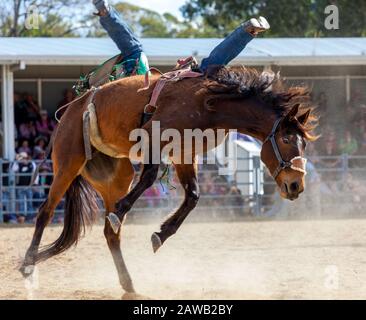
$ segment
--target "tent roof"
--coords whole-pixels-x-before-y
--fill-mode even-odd
[[[366,38],[259,38],[251,42],[246,49],[237,58],[236,62],[252,65],[272,64],[285,65],[353,65],[366,64]],[[16,63],[21,60],[30,65],[95,65],[118,53],[118,49],[110,39],[106,38],[0,38],[0,64],[7,64]],[[214,47],[219,43],[222,39],[169,39],[146,38],[141,41],[152,65],[167,65],[174,64],[178,58],[194,55],[199,59],[207,56]]]

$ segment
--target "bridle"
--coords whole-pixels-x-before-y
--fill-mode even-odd
[[[291,168],[293,170],[301,172],[305,174],[306,174],[306,165],[307,159],[300,156],[297,156],[293,158],[289,161],[285,161],[282,157],[277,143],[275,138],[278,127],[283,118],[284,117],[277,119],[274,124],[271,132],[266,138],[263,142],[263,146],[267,141],[270,141],[274,152],[279,164],[272,174],[273,178],[276,179],[278,175],[279,175],[281,171],[287,168]]]

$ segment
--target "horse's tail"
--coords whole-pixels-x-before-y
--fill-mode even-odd
[[[51,257],[59,254],[67,250],[72,246],[77,244],[78,240],[85,234],[85,226],[87,225],[91,226],[98,216],[98,209],[96,193],[92,187],[82,176],[78,176],[72,183],[66,193],[64,211],[64,227],[62,233],[56,241],[40,249],[39,253],[37,255],[36,262],[43,261]]]

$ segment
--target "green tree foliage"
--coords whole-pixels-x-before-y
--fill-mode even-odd
[[[192,23],[188,21],[181,21],[176,17],[170,13],[166,13],[162,15],[154,11],[136,6],[129,3],[122,2],[115,5],[115,8],[120,12],[127,23],[138,35],[142,37],[168,38],[175,37],[173,38],[188,37],[211,37],[215,35],[214,29],[202,23]]]
[[[280,37],[314,37],[327,36],[331,37],[346,36],[366,36],[366,0],[222,0],[187,0],[181,10],[185,19],[181,20],[169,13],[162,14],[125,2],[116,3],[116,8],[139,37],[178,37],[224,37],[242,22],[254,16],[262,15],[268,18],[272,28],[265,36]],[[98,18],[92,15],[93,6],[90,0],[9,0],[0,2],[0,36],[45,36],[49,37],[56,36],[60,37],[71,36],[106,36],[105,32],[99,23]],[[326,15],[323,10],[330,4],[335,4],[339,9],[339,30],[327,30],[324,25]],[[25,26],[28,6],[36,6],[39,13],[39,28],[28,30]]]
[[[83,5],[90,2],[87,0],[8,0],[0,2],[0,36],[18,37],[43,36],[57,36],[61,37],[68,36],[75,36],[80,29],[88,27],[81,12]],[[30,12],[28,8],[35,7],[38,18],[38,28],[27,28],[26,21]]]
[[[235,26],[253,16],[263,15],[268,19],[272,27],[267,36],[282,37],[302,37],[327,36],[331,37],[346,36],[366,36],[366,0],[264,0],[259,1],[251,0],[190,0],[183,6],[182,10],[183,16],[192,21],[202,21],[217,32],[218,35],[223,36],[227,35]],[[332,4],[336,5],[339,10],[339,30],[327,30],[324,25],[324,21],[327,15],[324,12],[325,8]]]
[[[74,30],[71,24],[67,22],[63,21],[61,17],[55,14],[48,14],[45,20],[41,16],[39,22],[39,29],[31,29],[29,30],[25,29],[21,34],[21,36],[28,37],[68,37],[75,36]]]
[[[118,3],[115,7],[122,15],[128,24],[135,32],[139,34],[143,37],[169,37],[170,35],[165,18],[156,12],[151,10],[142,8],[128,3]]]

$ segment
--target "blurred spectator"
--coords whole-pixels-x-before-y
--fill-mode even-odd
[[[360,141],[358,153],[361,155],[366,155],[366,129],[363,133],[363,135]]]
[[[3,219],[5,223],[16,223],[16,215],[12,211],[10,200],[11,199],[10,194],[10,188],[9,190],[10,183],[9,170],[10,166],[9,162],[4,162],[2,165],[2,170],[3,174],[2,176],[1,193],[1,200],[2,198],[0,210],[4,210],[6,212],[3,216]]]
[[[217,176],[213,179],[214,189],[214,194],[217,195],[226,195],[230,190],[228,184],[226,180],[223,176]],[[216,174],[216,173],[217,172],[213,173]]]
[[[363,135],[365,131],[366,133],[366,119],[361,117],[356,120],[353,127],[353,131],[355,135],[356,140],[360,141],[361,140],[363,139]]]
[[[201,193],[203,195],[214,195],[215,193],[215,187],[212,179],[211,172],[204,172],[204,176],[203,174]]]
[[[352,123],[357,119],[354,118],[358,115],[356,115],[354,107],[352,105],[348,104],[346,107],[345,112],[345,116],[344,121],[345,119],[345,124],[348,125]]]
[[[319,97],[318,95],[317,103],[318,109],[320,112],[322,116],[326,115],[328,111],[328,100],[326,95],[325,92],[320,92]]]
[[[307,158],[315,165],[319,162],[319,154],[316,148],[316,147],[315,143],[309,143],[311,144],[307,144],[306,151]]]
[[[15,93],[14,96],[15,121],[16,125],[16,130],[15,134],[17,147],[16,148],[17,153],[25,152],[29,155],[32,155],[35,159],[39,160],[43,159],[45,153],[45,149],[51,135],[56,125],[54,121],[49,117],[46,110],[41,110],[31,94],[23,93],[23,99],[19,93]],[[67,96],[69,99],[69,94]]]
[[[59,102],[58,107],[58,108],[63,106],[68,103],[69,103],[75,99],[75,96],[73,90],[69,89],[65,89],[63,93],[63,99]]]
[[[240,190],[236,185],[237,184],[233,183],[228,193],[228,201],[227,205],[235,207],[234,208],[233,213],[240,215],[244,215],[244,209],[243,211],[244,204],[244,200]]]
[[[19,138],[22,139],[26,139],[29,141],[34,141],[35,137],[36,139],[37,133],[36,128],[33,121],[27,121],[26,123],[22,123],[19,128]]]
[[[28,214],[32,213],[33,209],[32,202],[33,195],[31,187],[29,188],[33,172],[34,172],[36,168],[36,164],[32,161],[30,156],[26,152],[22,152],[16,155],[16,161],[12,167],[13,172],[16,173],[16,186],[18,187],[16,190],[16,198],[18,201],[17,205],[19,214],[16,216],[24,216],[24,217]],[[19,220],[22,221],[22,219]]]
[[[353,138],[350,130],[346,130],[344,134],[344,136],[340,141],[339,149],[342,154],[346,154],[351,155],[355,154],[358,149],[358,147],[357,140]]]
[[[27,93],[25,94],[24,95],[24,102],[26,107],[27,113],[27,119],[34,122],[38,120],[39,118],[39,114],[40,108],[37,103],[34,99],[32,95]]]
[[[27,122],[28,118],[27,106],[21,98],[21,95],[18,93],[14,93],[14,111],[15,123],[18,129],[20,124]]]
[[[17,151],[19,153],[25,152],[25,153],[29,154],[33,153],[31,151],[30,145],[29,147],[29,141],[25,139],[26,140],[23,140],[20,146]]]
[[[344,189],[348,191],[351,196],[351,200],[352,206],[351,205],[352,214],[357,213],[355,214],[363,214],[364,212],[365,205],[364,204],[364,195],[366,192],[365,184],[363,183],[358,179],[350,173],[348,173],[344,187]],[[356,208],[356,212],[355,211]]]
[[[144,197],[146,197],[145,202],[148,207],[158,207],[160,203],[162,195],[163,197],[164,195],[162,191],[162,187],[161,189],[158,184],[155,184],[152,186],[143,193]]]
[[[3,130],[3,124],[0,118],[0,157],[4,156],[3,155],[2,153],[3,149],[3,135],[4,137]],[[1,115],[1,111],[0,113]]]
[[[65,105],[71,102],[75,99],[75,96],[73,90],[69,89],[65,89],[63,93],[63,99],[59,102],[58,107],[59,108],[60,108]],[[58,117],[60,118],[66,110],[67,109],[61,109],[58,113]]]
[[[22,214],[18,214],[16,220],[18,224],[24,224],[26,221],[26,216]]]
[[[275,198],[274,196],[277,192],[277,188],[276,184],[273,180],[272,176],[267,168],[266,167],[263,171],[263,188],[262,205],[265,207],[269,207],[273,205]],[[254,211],[253,214],[255,213]]]
[[[321,149],[321,154],[328,157],[333,156],[339,155],[339,148],[338,148],[336,139],[333,136],[329,135],[329,136],[324,139],[326,140],[323,140],[323,145]]]
[[[39,208],[43,202],[46,198],[49,190],[50,185],[52,181],[52,169],[49,163],[45,162],[39,169],[39,174],[37,178],[35,181],[34,186],[32,186],[33,199],[33,208]],[[27,217],[27,221],[31,221],[35,219],[36,215],[35,213]]]
[[[337,173],[335,169],[341,164],[341,160],[339,156],[340,154],[337,144],[335,139],[329,136],[325,141],[320,153],[322,156],[318,162],[319,167],[327,170],[322,172],[322,178],[327,181],[332,185],[334,185],[334,181],[338,178]]]
[[[42,110],[40,113],[40,118],[41,119],[37,120],[36,125],[37,132],[41,135],[42,135],[48,139],[51,135],[55,127],[55,123],[49,118],[48,113],[46,110]]]
[[[363,95],[360,89],[356,88],[352,90],[351,94],[351,98],[349,104],[351,106],[355,109],[359,108],[361,105],[365,103],[365,102],[362,97]]]
[[[35,144],[33,152],[33,158],[36,160],[40,160],[44,159],[47,140],[45,137],[41,136],[40,136],[36,138],[34,142]]]

